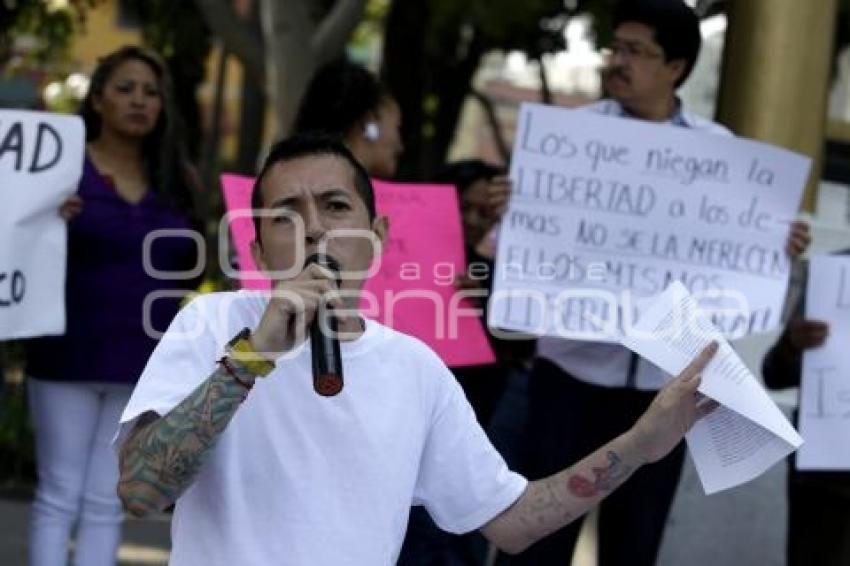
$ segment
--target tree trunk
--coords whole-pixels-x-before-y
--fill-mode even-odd
[[[463,43],[462,34],[463,22],[459,22],[456,28],[444,30],[439,39],[429,35],[432,17],[428,0],[396,0],[391,6],[386,27],[383,76],[401,106],[405,151],[399,163],[399,177],[408,180],[428,180],[444,162],[454,135],[460,112],[470,88],[471,79],[485,50],[476,32],[463,50],[457,47]]]
[[[242,84],[241,96],[240,121],[236,165],[236,170],[241,173],[251,175],[258,171],[258,161],[262,147],[265,119],[266,98],[263,90],[257,87],[251,80],[245,77]]]
[[[538,72],[540,80],[540,91],[542,104],[551,105],[553,101],[553,97],[549,83],[547,72],[544,64],[543,55],[541,54],[536,57],[538,65]]]
[[[429,161],[424,164],[423,172],[428,173],[429,177],[441,166],[445,163],[449,149],[454,139],[462,108],[470,91],[473,76],[478,67],[483,51],[481,44],[476,37],[472,41],[463,57],[436,75],[437,82],[433,93],[439,95],[440,99],[439,110],[436,122],[436,135],[427,154]]]
[[[397,177],[408,180],[419,180],[422,167],[420,160],[426,143],[424,100],[424,94],[427,90],[425,49],[426,29],[429,18],[428,0],[396,0],[391,5],[386,22],[381,75],[399,104],[402,114],[402,136],[406,148],[399,161]],[[418,72],[410,72],[413,68]]]
[[[265,83],[263,60],[264,49],[261,36],[257,34],[248,23],[242,22],[236,13],[230,0],[195,0],[197,6],[209,27],[221,40],[229,51],[239,59],[248,74],[261,86]]]
[[[219,186],[216,178],[215,178],[219,153],[223,107],[224,90],[226,82],[226,62],[229,55],[227,48],[222,46],[217,66],[214,90],[214,98],[208,134],[203,147],[201,158],[201,178],[206,198],[209,199],[210,188]],[[209,211],[209,200],[202,205]]]
[[[267,95],[275,110],[277,127],[276,137],[283,137],[290,132],[298,106],[308,83],[317,67],[343,54],[346,43],[362,17],[365,7],[365,0],[337,0],[333,7],[318,26],[314,26],[305,0],[262,0],[262,22],[266,48],[265,69],[267,80]]]
[[[240,115],[236,163],[235,168],[237,172],[249,175],[253,175],[258,169],[258,159],[262,146],[265,118],[266,99],[264,90],[261,84],[257,82],[246,72],[242,78]],[[245,21],[255,30],[256,37],[262,37],[259,8],[254,1],[249,18]]]
[[[314,29],[303,0],[261,0],[261,18],[266,49],[265,54],[266,94],[275,111],[277,138],[285,136],[290,130],[298,104],[315,66],[313,53],[309,43]]]
[[[258,35],[249,23],[240,21],[228,0],[195,0],[209,26],[222,40],[228,49],[242,62],[247,74],[265,89],[265,94],[275,111],[277,128],[276,137],[284,136],[289,132],[302,95],[316,67],[343,54],[345,46],[364,13],[366,0],[336,0],[329,12],[318,25],[314,25],[311,15],[312,0],[259,0],[263,34]]]
[[[500,122],[493,103],[491,99],[478,90],[472,89],[470,94],[480,103],[484,111],[489,126],[491,130],[494,142],[503,164],[506,165],[510,163],[510,149],[506,140],[501,122]]]

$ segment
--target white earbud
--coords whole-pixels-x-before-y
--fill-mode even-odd
[[[373,142],[378,140],[380,136],[380,130],[377,123],[370,121],[365,124],[364,131],[364,137],[368,140]]]

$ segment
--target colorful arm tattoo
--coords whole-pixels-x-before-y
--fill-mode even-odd
[[[208,454],[246,396],[246,386],[239,383],[224,367],[220,366],[183,401],[162,418],[152,412],[144,414],[120,450],[120,469],[119,492],[127,510],[136,515],[163,509],[175,501],[192,482]],[[253,384],[254,376],[232,361],[231,366],[243,382]]]
[[[630,435],[624,434],[575,465],[551,476],[529,483],[527,489],[514,504],[482,528],[483,534],[500,548],[510,553],[520,552],[538,540],[559,529],[585,513],[625,481],[642,462],[634,455],[635,447]],[[592,480],[587,478],[587,469],[593,476]],[[604,462],[604,465],[594,465],[594,462]]]
[[[609,450],[606,455],[609,464],[605,467],[591,467],[594,477],[592,481],[578,473],[569,477],[568,482],[569,492],[577,497],[584,498],[589,498],[612,491],[630,475],[632,471],[630,466],[625,466],[616,452]]]

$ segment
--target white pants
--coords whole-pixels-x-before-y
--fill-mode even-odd
[[[79,566],[113,566],[116,562],[123,515],[117,492],[119,473],[117,456],[110,444],[117,429],[119,419],[132,391],[131,385],[47,381],[29,378],[30,408],[34,424],[38,483],[32,510],[30,541],[30,566],[64,566],[67,562],[67,548],[72,529],[76,524],[75,564]]]

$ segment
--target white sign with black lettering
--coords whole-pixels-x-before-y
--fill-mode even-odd
[[[663,291],[671,281],[680,280],[704,307],[712,306],[712,321],[730,337],[771,330],[778,325],[791,263],[784,250],[790,224],[795,217],[810,166],[810,159],[792,152],[749,140],[692,131],[686,128],[526,103],[521,107],[511,167],[513,190],[510,206],[502,221],[493,294],[489,310],[489,326],[543,335],[615,342],[632,323],[642,304]]]
[[[0,340],[63,333],[65,329],[65,308],[64,293],[67,247],[67,227],[57,212],[63,201],[75,191],[81,176],[85,138],[83,122],[79,117],[40,112],[0,110],[0,235]]]
[[[848,347],[850,343],[850,256],[813,256],[810,261],[805,311],[806,318],[828,322],[829,328],[827,340],[822,346],[804,351],[803,359],[799,418],[801,434],[806,442],[797,457],[797,467],[802,470],[850,470],[850,358]]]

